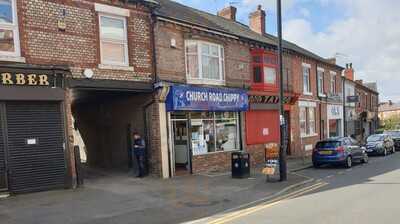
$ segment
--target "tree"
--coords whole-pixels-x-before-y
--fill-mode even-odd
[[[383,127],[381,127],[385,130],[393,130],[400,129],[400,115],[394,115],[388,118],[383,121]]]

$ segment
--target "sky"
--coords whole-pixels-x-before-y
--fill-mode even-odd
[[[394,0],[282,0],[283,10],[282,14],[283,24],[283,38],[309,50],[323,57],[336,57],[338,64],[344,67],[346,63],[353,63],[356,79],[361,79],[365,82],[377,82],[381,101],[393,100],[400,103],[400,75],[397,70],[400,65],[400,12],[400,0]],[[262,5],[267,14],[266,19],[267,33],[276,34],[276,0],[175,0],[186,5],[215,14],[219,10],[231,4],[238,9],[237,17],[240,22],[248,25],[248,14],[256,9],[257,5]]]

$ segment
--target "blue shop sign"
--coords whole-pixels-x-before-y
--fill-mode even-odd
[[[170,90],[167,99],[166,103],[167,107],[167,111],[248,111],[248,96],[246,91],[238,89],[217,88],[199,87],[192,86],[186,85],[176,85],[170,87]]]

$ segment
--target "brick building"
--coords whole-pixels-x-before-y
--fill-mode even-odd
[[[2,81],[0,88],[1,127],[0,136],[0,189],[15,193],[74,186],[76,179],[73,145],[75,144],[73,136],[79,131],[85,145],[84,150],[89,166],[95,167],[127,169],[129,165],[128,156],[130,133],[134,130],[144,134],[146,125],[151,128],[151,122],[144,122],[158,118],[151,113],[153,109],[153,85],[154,78],[151,12],[156,3],[151,1],[116,1],[28,0],[8,0],[1,7],[5,13],[0,25],[2,32],[0,43],[0,66]],[[151,137],[156,140],[157,133],[153,132]]]
[[[250,25],[246,26],[236,21],[236,8],[230,7],[223,9],[216,15],[202,12],[169,0],[159,0],[160,6],[155,12],[156,17],[155,32],[156,60],[156,87],[165,102],[159,101],[160,130],[168,130],[160,135],[162,144],[160,149],[161,173],[165,178],[187,172],[192,173],[226,170],[230,168],[230,156],[233,151],[244,150],[250,153],[252,165],[264,162],[266,144],[279,142],[278,85],[276,50],[276,37],[265,33],[265,13],[260,6],[250,16]],[[286,120],[289,125],[287,140],[290,146],[288,152],[293,156],[303,156],[311,151],[316,141],[329,135],[343,135],[343,118],[339,118],[343,110],[341,94],[342,90],[341,67],[330,60],[325,59],[292,43],[284,41],[284,75]],[[245,112],[233,108],[234,115],[229,115],[230,110],[224,111],[208,102],[201,108],[191,105],[187,107],[188,102],[181,101],[175,96],[187,94],[185,87],[196,89],[200,92],[208,87],[213,91],[231,90],[235,91],[246,90],[249,97],[249,111]],[[203,78],[202,70],[211,65],[198,61],[200,56],[209,57],[207,53],[203,54],[202,49],[209,53],[209,46],[216,46],[215,65],[222,70],[213,77]],[[212,116],[234,120],[220,130],[227,134],[224,147],[217,146],[215,151],[209,151],[210,142],[216,141],[218,146],[218,131],[222,122]],[[318,96],[318,71],[322,71],[322,90]],[[207,120],[214,122],[213,132],[208,129]],[[232,139],[236,139],[236,147],[232,147]],[[340,114],[327,112],[327,108]],[[234,128],[239,131],[235,134],[231,132]]]

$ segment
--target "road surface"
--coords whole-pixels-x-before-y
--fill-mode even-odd
[[[341,167],[315,169],[311,168],[297,173],[309,176],[319,180],[318,184],[311,187],[302,192],[295,194],[290,198],[260,205],[236,212],[220,216],[217,218],[205,221],[204,223],[217,224],[227,223],[232,224],[246,223],[257,224],[320,224],[357,223],[370,224],[382,223],[387,224],[396,224],[400,223],[399,215],[400,209],[400,152],[386,157],[372,157],[369,163],[364,165],[357,165],[349,169],[339,168]]]

